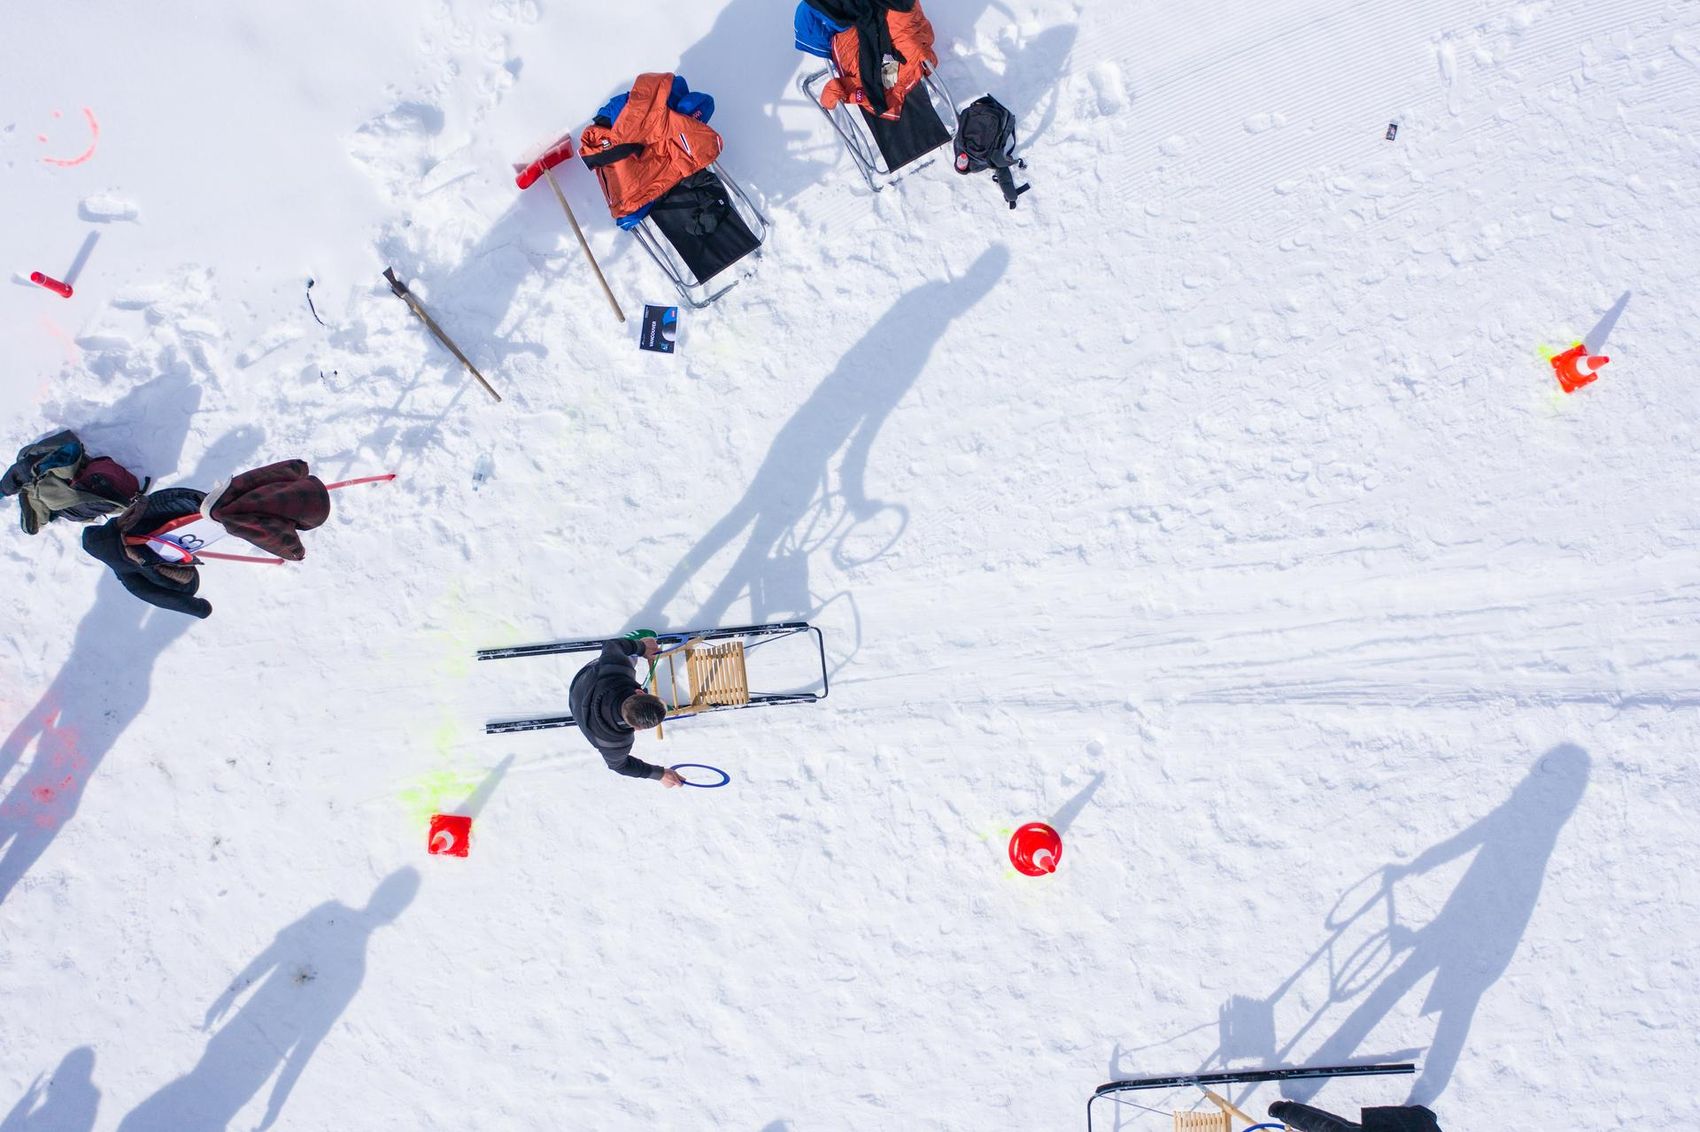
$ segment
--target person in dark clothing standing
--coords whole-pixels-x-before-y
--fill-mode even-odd
[[[636,731],[657,726],[665,719],[666,707],[661,698],[645,692],[634,676],[634,658],[654,659],[660,649],[654,637],[639,639],[620,638],[606,641],[598,658],[578,671],[569,690],[570,710],[581,732],[601,754],[610,769],[627,777],[657,779],[668,787],[680,786],[684,779],[674,771],[647,763],[631,755]]]

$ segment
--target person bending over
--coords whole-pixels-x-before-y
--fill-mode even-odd
[[[661,698],[645,692],[634,676],[634,658],[654,659],[660,649],[654,637],[637,640],[620,638],[606,641],[598,658],[585,666],[576,674],[569,691],[570,710],[581,732],[600,753],[610,769],[627,777],[657,779],[669,788],[681,785],[684,779],[674,771],[647,763],[631,755],[636,731],[655,727],[665,719],[666,707]]]

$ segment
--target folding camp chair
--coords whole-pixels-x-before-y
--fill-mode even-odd
[[[909,92],[895,121],[867,113],[859,106],[844,101],[829,109],[821,103],[822,90],[833,75],[830,66],[803,76],[799,81],[801,91],[828,119],[873,191],[879,191],[915,169],[923,168],[932,161],[921,159],[950,143],[954,134],[946,122],[955,123],[959,114],[954,98],[934,71],[928,70],[923,81]]]
[[[687,304],[701,310],[733,288],[748,272],[715,289],[714,281],[746,257],[760,258],[760,250],[768,231],[768,222],[743,189],[716,162],[684,179],[656,200],[632,231],[644,249],[671,280]]]

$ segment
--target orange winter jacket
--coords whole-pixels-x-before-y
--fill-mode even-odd
[[[688,176],[703,169],[716,160],[723,146],[719,133],[699,120],[671,109],[668,104],[673,74],[642,74],[635,80],[625,105],[612,125],[602,125],[603,118],[584,129],[579,140],[580,157],[598,178],[613,217],[625,217],[654,201]]]
[[[905,61],[899,65],[896,83],[885,90],[885,109],[879,116],[894,120],[899,117],[905,96],[938,64],[932,27],[918,1],[909,13],[891,9],[884,15],[894,45]],[[835,77],[822,89],[821,104],[829,109],[844,101],[854,103],[873,113],[860,72],[861,45],[857,28],[853,25],[833,36],[832,49]],[[882,81],[881,76],[874,76],[875,83]]]

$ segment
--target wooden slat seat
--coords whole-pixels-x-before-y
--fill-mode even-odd
[[[690,699],[674,708],[672,714],[680,715],[691,714],[709,707],[744,706],[750,704],[750,697],[743,644],[740,640],[706,647],[687,645],[684,650]]]

